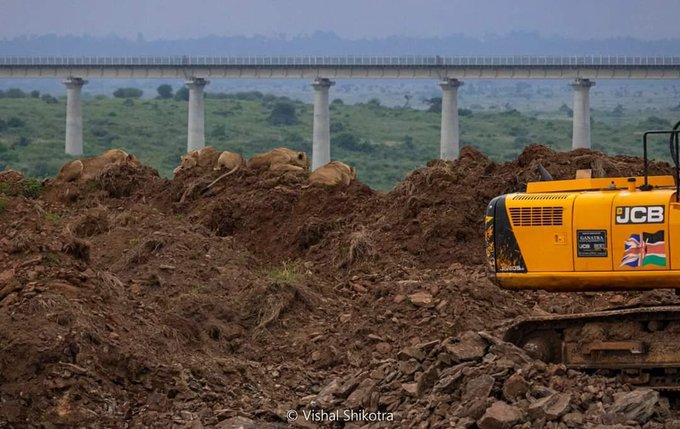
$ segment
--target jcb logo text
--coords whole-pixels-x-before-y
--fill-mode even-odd
[[[616,207],[616,224],[631,224],[654,223],[664,223],[664,206],[624,206],[622,207]]]

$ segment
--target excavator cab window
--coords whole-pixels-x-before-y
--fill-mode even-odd
[[[675,194],[676,202],[680,202],[680,136],[680,120],[675,125],[672,130],[662,130],[648,131],[643,134],[643,146],[644,168],[644,183],[640,188],[641,191],[648,191],[652,189],[648,182],[648,136],[653,135],[669,135],[669,148],[671,156],[675,169],[674,177],[676,186],[676,192]]]

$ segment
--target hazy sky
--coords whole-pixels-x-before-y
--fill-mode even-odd
[[[557,35],[580,39],[631,36],[643,39],[680,38],[680,0],[335,0],[36,0],[0,0],[0,38],[10,38],[21,35],[65,34],[105,36],[112,33],[132,39],[141,32],[147,40],[201,37],[209,35],[248,35],[261,34],[266,36],[311,34],[316,31],[330,31],[346,38],[380,38],[392,35],[415,36],[442,36],[460,33],[482,38],[485,34],[504,34],[514,31],[534,31],[546,36]]]

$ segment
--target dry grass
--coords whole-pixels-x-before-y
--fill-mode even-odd
[[[371,235],[364,226],[361,226],[359,230],[355,231],[350,234],[350,241],[348,259],[349,266],[371,258],[374,256],[374,245]]]
[[[85,240],[78,238],[72,235],[70,241],[64,245],[62,249],[64,253],[68,254],[72,256],[77,259],[87,262],[90,260],[90,254],[91,246],[89,242]]]
[[[249,303],[248,308],[251,308],[251,314],[255,315],[256,325],[254,328],[254,335],[259,336],[270,326],[278,321],[298,303],[302,304],[304,308],[309,309],[315,307],[320,301],[320,297],[303,285],[284,282],[273,282],[262,288],[258,288],[257,293],[250,296],[247,302]]]
[[[106,208],[100,206],[100,207],[90,210],[80,219],[78,221],[72,229],[75,235],[82,238],[92,237],[109,231],[110,226]]]
[[[294,307],[299,306],[307,310],[312,309],[320,304],[323,299],[300,281],[300,266],[295,263],[285,263],[280,267],[270,270],[266,274],[271,281],[264,285],[259,285],[248,291],[242,300],[245,319],[251,320],[254,326],[253,335],[258,337],[266,332],[267,328],[275,324]]]
[[[131,251],[116,264],[122,264],[127,267],[128,266],[145,263],[151,256],[155,254],[166,244],[162,241],[154,239],[149,239],[144,241]]]

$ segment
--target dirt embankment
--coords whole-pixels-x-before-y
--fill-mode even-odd
[[[487,427],[483,416],[509,405],[520,416],[517,422],[551,421],[601,423],[596,406],[609,414],[626,388],[614,380],[591,377],[529,362],[487,339],[477,341],[477,354],[462,358],[456,353],[457,336],[469,330],[499,333],[510,320],[525,314],[581,311],[627,301],[636,295],[513,293],[499,290],[487,281],[482,268],[481,221],[486,203],[496,195],[523,189],[527,181],[536,179],[535,166],[540,162],[557,178],[572,177],[577,169],[592,168],[596,175],[634,175],[642,171],[639,158],[607,157],[591,150],[560,154],[532,145],[516,161],[498,165],[473,149],[465,148],[456,162],[435,161],[412,173],[390,193],[377,193],[359,182],[334,188],[308,187],[305,174],[239,171],[216,182],[221,173],[193,170],[166,181],[148,167],[113,166],[94,180],[82,183],[48,183],[38,199],[26,190],[30,183],[15,173],[0,173],[0,421],[16,427],[234,427],[239,418],[255,427],[286,425],[286,410],[350,408],[396,412],[399,424],[375,427]],[[652,411],[634,416],[639,423],[667,417],[667,405],[653,395],[644,398]],[[566,397],[570,396],[555,418],[542,416],[536,401],[549,397],[561,406]],[[512,377],[520,386],[529,385],[521,399],[506,397],[506,385]],[[670,172],[670,166],[654,163],[653,173]]]

